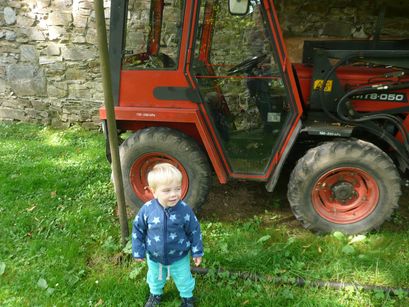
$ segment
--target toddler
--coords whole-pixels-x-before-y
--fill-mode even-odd
[[[155,198],[142,206],[133,223],[132,234],[132,247],[133,257],[140,262],[147,260],[148,269],[147,280],[150,290],[150,295],[145,307],[155,306],[159,305],[166,281],[172,276],[182,299],[182,306],[188,307],[193,306],[193,293],[195,281],[190,272],[190,254],[192,255],[195,265],[199,266],[202,260],[203,252],[202,236],[199,223],[191,208],[181,200],[181,194],[182,174],[176,167],[168,163],[161,163],[154,166],[148,174],[148,182],[149,188]]]

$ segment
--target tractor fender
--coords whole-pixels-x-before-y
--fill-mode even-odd
[[[290,139],[289,140],[287,145],[284,150],[280,159],[276,167],[272,173],[268,181],[265,186],[267,191],[272,193],[276,185],[282,169],[285,162],[297,138],[301,131],[302,125],[302,124],[301,120],[299,120]]]
[[[313,136],[332,137],[351,137],[353,130],[356,127],[352,126],[343,126],[339,124],[335,123],[336,124],[324,123],[313,123],[313,124],[305,126],[301,131],[306,133],[309,135]]]
[[[364,129],[367,134],[366,137],[361,137],[364,135],[356,135],[356,126],[344,125],[337,123],[309,123],[299,132],[305,133],[311,136],[327,137],[332,139],[337,138],[342,138],[346,139],[355,138],[365,140],[371,143],[374,143],[374,138],[379,140],[381,142],[385,142],[392,146],[393,140],[389,141],[385,139],[385,135],[382,139],[381,135],[375,133],[362,127],[359,129]],[[406,156],[403,149],[399,146],[393,148],[396,149],[392,152],[387,152],[387,154],[394,157],[394,161],[397,166],[402,173],[406,171],[409,167],[409,161],[405,158]],[[373,140],[368,139],[369,134]],[[393,136],[390,137],[393,139]]]

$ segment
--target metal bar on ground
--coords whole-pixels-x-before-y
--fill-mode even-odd
[[[223,273],[229,276],[236,276],[242,279],[255,281],[255,282],[264,280],[262,281],[270,282],[274,284],[280,284],[300,286],[301,287],[308,286],[320,288],[332,288],[338,290],[347,288],[368,290],[369,291],[379,291],[397,295],[399,293],[403,293],[409,296],[409,288],[400,288],[384,286],[375,285],[371,285],[361,284],[353,282],[347,282],[329,281],[315,280],[311,281],[298,277],[290,278],[286,278],[263,274],[254,273],[246,272],[232,272],[228,270],[222,269],[211,269],[199,267],[191,267],[191,272],[198,274],[205,275],[211,272],[218,274]]]

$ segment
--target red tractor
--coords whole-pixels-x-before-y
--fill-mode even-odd
[[[288,199],[295,216],[307,229],[322,233],[334,231],[355,234],[378,228],[396,210],[401,192],[401,176],[409,167],[408,118],[409,66],[409,40],[372,40],[304,41],[302,64],[291,63],[284,43],[273,0],[250,1],[242,0],[117,0],[111,2],[110,41],[110,60],[118,133],[127,136],[120,149],[126,200],[132,206],[137,207],[152,197],[147,187],[146,174],[154,164],[163,161],[174,163],[183,173],[183,197],[195,210],[205,202],[213,171],[222,185],[232,179],[263,181],[268,191],[273,191],[287,158],[291,155],[300,157],[291,174],[288,186]],[[105,131],[106,114],[103,107],[100,111]]]

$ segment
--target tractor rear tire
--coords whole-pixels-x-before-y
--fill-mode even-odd
[[[306,228],[314,232],[323,233],[338,231],[348,234],[364,233],[380,227],[384,221],[388,219],[397,207],[401,192],[399,173],[390,157],[384,152],[373,144],[360,140],[344,140],[335,142],[328,142],[309,150],[297,163],[290,177],[288,188],[288,198],[292,210],[295,216],[302,224]]]
[[[124,186],[124,191],[127,204],[133,209],[139,209],[144,203],[153,198],[153,196],[147,188],[147,175],[150,169],[157,163],[166,162],[173,164],[180,170],[183,176],[182,183],[182,198],[191,207],[196,210],[204,203],[210,188],[211,176],[211,172],[207,157],[195,141],[186,135],[178,131],[164,127],[152,127],[140,130],[133,134],[120,145],[120,155]]]

